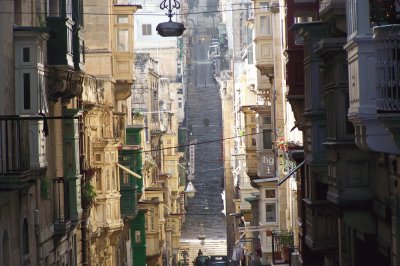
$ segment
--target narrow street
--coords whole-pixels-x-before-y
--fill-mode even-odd
[[[224,190],[223,185],[223,164],[221,150],[222,143],[217,141],[205,144],[197,145],[195,151],[195,172],[193,184],[197,191],[195,197],[188,200],[184,225],[183,225],[181,241],[199,242],[198,237],[202,232],[206,237],[204,246],[195,245],[201,247],[204,254],[226,254],[226,225],[225,216],[222,212],[224,208],[221,194]],[[197,14],[190,18],[197,23],[195,31],[198,33],[192,40],[191,55],[192,60],[189,72],[191,83],[188,89],[187,112],[189,135],[189,140],[195,140],[199,143],[217,140],[222,137],[221,102],[218,88],[213,76],[214,74],[213,63],[207,59],[208,47],[211,42],[213,27],[212,19],[201,14]],[[197,252],[199,249],[192,248]]]

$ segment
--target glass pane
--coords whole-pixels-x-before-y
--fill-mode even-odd
[[[128,16],[126,15],[118,15],[117,18],[117,23],[120,24],[124,24],[128,23]]]
[[[266,206],[266,222],[276,222],[276,204],[274,203],[268,203],[264,206]]]
[[[272,141],[271,130],[263,130],[263,148],[266,149],[272,149]]]
[[[263,36],[271,35],[271,17],[269,16],[260,16],[260,35]]]
[[[267,189],[269,190],[265,190],[265,198],[276,198],[276,193],[275,189]]]
[[[30,60],[30,48],[24,47],[23,50],[23,62],[29,62]]]
[[[24,109],[29,109],[31,108],[30,93],[31,95],[30,80],[30,74],[28,73],[24,73],[23,76],[23,95],[24,105]]]
[[[117,43],[117,50],[120,51],[128,51],[129,38],[129,34],[127,29],[120,29],[118,30]]]

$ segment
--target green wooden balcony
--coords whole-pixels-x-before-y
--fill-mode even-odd
[[[29,121],[14,119],[10,117],[6,118],[0,118],[0,191],[9,190],[21,189],[29,185],[31,180],[29,142]]]

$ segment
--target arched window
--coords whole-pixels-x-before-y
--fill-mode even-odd
[[[24,255],[29,254],[29,231],[27,219],[24,219],[23,226],[22,237],[22,241],[23,253]]]
[[[2,261],[2,265],[6,266],[10,266],[10,246],[9,239],[7,231],[5,231],[3,236],[2,243],[2,253],[3,257],[1,263]]]

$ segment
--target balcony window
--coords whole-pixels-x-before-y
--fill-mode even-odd
[[[349,101],[349,94],[348,92],[343,94],[345,106],[345,110],[346,124],[346,134],[350,135],[354,135],[355,132],[354,125],[349,121],[348,116],[348,111],[350,106]]]
[[[270,7],[270,2],[260,2],[259,4],[259,8],[264,11],[264,10],[268,10]]]
[[[271,130],[263,130],[263,149],[272,149],[272,137]]]
[[[66,16],[72,19],[72,0],[66,0]]]
[[[73,39],[73,34],[72,29],[68,28],[67,29],[67,53],[72,55],[73,53],[73,47],[72,43]]]
[[[100,191],[102,190],[102,182],[101,175],[99,175],[98,177],[97,175],[96,182],[96,189]]]
[[[271,117],[263,117],[262,120],[263,125],[270,125],[271,123]]]
[[[276,223],[277,221],[277,203],[275,202],[270,202],[265,204],[265,221],[268,223]]]
[[[272,34],[271,29],[272,29],[271,20],[271,16],[267,15],[269,16],[260,16],[260,36],[270,36]]]
[[[276,199],[276,189],[266,189],[265,192],[265,199]]]
[[[329,91],[331,92],[326,93],[325,102],[326,107],[327,125],[327,137],[331,139],[336,139],[337,129],[336,117],[337,109],[337,104],[335,101],[335,94],[333,91]]]
[[[150,24],[143,24],[142,27],[142,35],[144,36],[148,36],[152,35],[152,25]]]
[[[129,51],[129,34],[128,29],[118,29],[117,34],[117,51],[121,52],[125,52]]]
[[[31,82],[30,73],[24,73],[23,76],[23,100],[24,108],[25,110],[29,110],[31,107]]]
[[[252,128],[251,131],[252,136],[251,139],[251,144],[253,147],[256,146],[257,143],[256,138],[257,130],[256,128]]]
[[[141,243],[141,231],[135,230],[135,243]]]
[[[129,22],[128,17],[128,15],[118,15],[117,18],[117,24],[127,24]]]
[[[111,180],[109,170],[107,169],[105,173],[106,173],[105,178],[107,181],[107,191],[110,191],[111,189]]]
[[[23,50],[23,62],[25,63],[30,62],[30,48],[28,47],[24,47]]]

